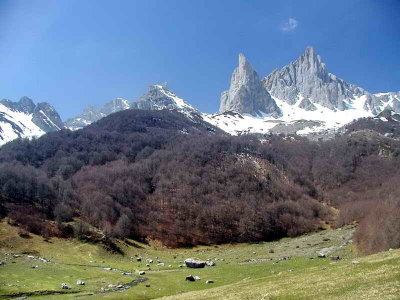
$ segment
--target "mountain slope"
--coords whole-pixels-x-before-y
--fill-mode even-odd
[[[30,138],[35,136],[39,136],[45,133],[62,129],[64,125],[60,117],[53,107],[47,103],[44,102],[36,104],[30,99],[27,97],[23,97],[17,103],[10,100],[4,99],[0,101],[0,145],[4,144],[16,138]]]

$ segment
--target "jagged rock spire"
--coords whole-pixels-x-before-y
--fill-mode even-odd
[[[231,78],[230,89],[222,93],[219,112],[232,111],[251,114],[255,116],[265,114],[270,114],[274,116],[280,116],[280,111],[275,102],[270,95],[262,86],[262,84],[256,72],[243,54],[239,54],[239,62],[238,66],[234,71]]]

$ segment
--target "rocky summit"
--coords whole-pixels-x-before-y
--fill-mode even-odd
[[[264,89],[257,73],[243,54],[239,54],[239,64],[232,74],[229,90],[223,92],[221,96],[219,113],[222,113],[228,111],[232,111],[249,114],[256,116],[270,115],[276,117],[280,117],[281,113],[278,107],[266,89]]]

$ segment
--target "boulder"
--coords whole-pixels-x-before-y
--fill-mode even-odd
[[[194,277],[191,275],[188,276],[187,275],[185,280],[188,281],[195,281]]]
[[[206,261],[201,261],[191,258],[189,258],[184,261],[184,262],[187,267],[192,268],[204,268],[206,265]]]
[[[207,261],[206,264],[208,266],[215,266],[216,265],[215,262],[210,260],[211,261]]]
[[[61,289],[70,289],[70,288],[66,283],[62,283],[61,285]]]

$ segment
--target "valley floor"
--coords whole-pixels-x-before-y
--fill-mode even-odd
[[[124,254],[111,254],[98,245],[71,240],[52,239],[45,241],[41,237],[33,235],[29,238],[18,237],[17,229],[5,223],[0,223],[0,261],[5,262],[0,267],[0,299],[17,299],[21,297],[32,299],[151,299],[163,297],[163,299],[371,299],[398,299],[400,292],[400,249],[358,258],[350,239],[355,228],[350,226],[334,230],[327,230],[291,239],[283,239],[279,241],[251,244],[224,245],[171,250],[154,245],[150,246],[130,241],[117,243]],[[214,259],[216,266],[196,270],[181,266],[185,258]],[[187,275],[199,276],[201,280],[193,282],[185,281]],[[151,270],[146,270],[147,258],[154,261],[149,264]],[[61,283],[66,283],[71,289],[61,289]],[[86,285],[75,285],[78,280],[84,281]],[[139,277],[137,272],[143,270],[147,273]],[[317,258],[320,252],[325,254],[326,258]],[[333,260],[329,257],[339,256],[340,260]],[[157,266],[158,262],[164,263],[164,266]],[[215,282],[207,284],[207,279]],[[137,257],[141,257],[142,261],[137,261]]]

